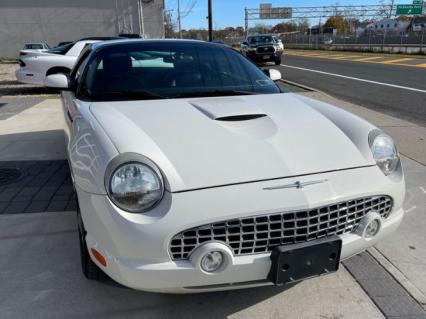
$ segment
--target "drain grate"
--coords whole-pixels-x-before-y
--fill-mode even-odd
[[[19,169],[12,169],[0,168],[0,185],[12,182],[18,179],[21,175],[21,173]]]

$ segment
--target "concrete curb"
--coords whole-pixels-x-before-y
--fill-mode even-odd
[[[424,310],[426,310],[426,296],[415,286],[410,282],[400,270],[396,267],[376,248],[372,246],[368,251],[375,260],[400,284],[411,296],[413,298],[421,305]]]
[[[286,84],[293,86],[309,91],[320,92],[315,89],[296,82],[291,81],[283,79],[280,79],[279,81]],[[322,93],[321,91],[320,93]]]

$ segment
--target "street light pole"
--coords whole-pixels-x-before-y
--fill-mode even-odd
[[[179,37],[182,38],[181,25],[181,19],[180,4],[180,0],[177,0],[177,4],[178,18],[178,27]]]
[[[209,41],[212,42],[213,38],[212,30],[213,26],[212,27],[213,22],[212,11],[212,0],[208,0],[208,29]]]

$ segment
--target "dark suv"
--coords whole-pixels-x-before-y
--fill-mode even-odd
[[[269,35],[255,35],[247,37],[241,46],[243,54],[255,63],[274,62],[276,66],[281,64],[281,60],[282,52],[274,40],[273,36]]]

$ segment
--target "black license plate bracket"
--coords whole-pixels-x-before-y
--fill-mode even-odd
[[[336,272],[339,268],[342,243],[341,239],[337,236],[330,237],[318,240],[291,245],[275,247],[271,254],[271,268],[267,278],[276,285],[280,285],[294,283],[306,279],[319,276],[325,274]]]

